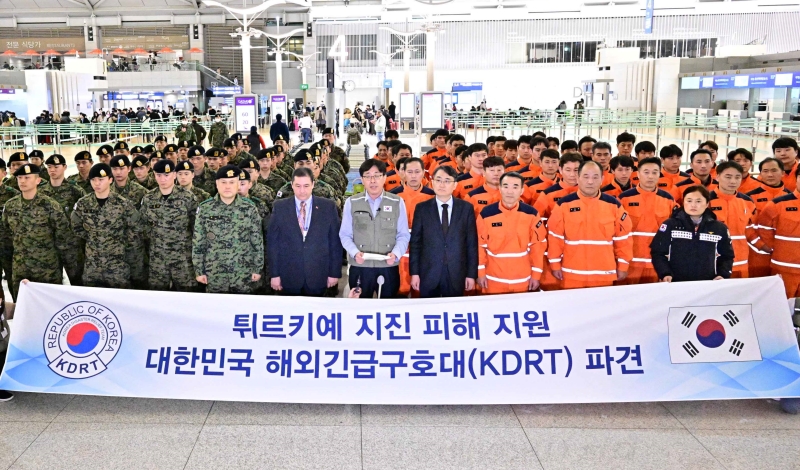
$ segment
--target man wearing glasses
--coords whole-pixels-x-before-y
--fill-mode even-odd
[[[386,165],[378,159],[368,159],[358,168],[366,192],[354,194],[344,204],[342,223],[339,234],[343,247],[348,252],[349,270],[349,284],[351,288],[361,287],[361,298],[372,298],[374,293],[378,291],[381,283],[380,298],[391,298],[397,295],[400,283],[398,263],[400,259],[406,252],[410,238],[405,203],[401,197],[384,191],[384,185],[386,177]]]

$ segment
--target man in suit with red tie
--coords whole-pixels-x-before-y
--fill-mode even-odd
[[[267,233],[267,249],[268,267],[271,287],[280,294],[287,295],[322,296],[327,289],[337,286],[342,270],[342,247],[338,232],[340,223],[335,203],[327,198],[313,197],[314,177],[309,168],[299,168],[293,171],[291,186],[294,192],[294,197],[275,201]]]

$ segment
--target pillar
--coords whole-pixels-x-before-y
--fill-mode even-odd
[[[426,55],[427,77],[427,91],[434,91],[434,73],[435,51],[436,32],[426,32]]]
[[[241,37],[240,42],[242,53],[242,64],[243,74],[242,81],[243,93],[247,94],[251,93],[251,81],[250,44],[250,38],[249,31],[244,31]]]

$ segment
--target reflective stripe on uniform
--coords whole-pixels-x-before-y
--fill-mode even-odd
[[[616,274],[616,270],[606,271],[589,271],[577,270],[566,268],[561,269],[565,272],[584,275],[603,275]]]
[[[777,261],[773,259],[771,259],[771,263],[781,266],[800,269],[800,264],[796,264],[784,262]]]
[[[487,249],[486,251],[489,256],[501,258],[511,258],[522,257],[528,255],[529,251],[516,253],[505,253],[495,254],[490,251]]]
[[[531,276],[521,279],[507,279],[499,278],[487,275],[485,277],[490,280],[497,282],[508,284],[513,284],[525,282],[529,281],[531,278]]]
[[[652,259],[640,258],[632,258],[632,262],[641,263],[648,263],[652,262]]]
[[[613,241],[591,240],[565,240],[565,244],[570,245],[612,245]]]
[[[744,265],[748,263],[748,260],[745,260],[741,261],[735,262],[734,261],[733,266],[739,266]]]
[[[643,232],[631,232],[631,235],[636,236],[654,237],[656,234],[657,233]]]
[[[780,235],[775,235],[774,238],[777,239],[786,241],[799,242],[800,242],[800,238],[796,237],[788,237]]]

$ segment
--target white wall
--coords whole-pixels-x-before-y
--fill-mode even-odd
[[[679,80],[678,76],[680,71],[681,58],[664,58],[655,60],[654,89],[654,112],[663,112],[669,115],[676,115],[678,111]]]
[[[32,117],[38,116],[44,109],[54,113],[52,102],[52,90],[47,76],[49,72],[46,70],[25,70],[25,75],[27,106],[27,114],[26,119],[29,123]]]

